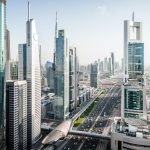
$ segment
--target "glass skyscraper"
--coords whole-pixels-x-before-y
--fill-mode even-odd
[[[5,118],[4,111],[4,87],[5,73],[6,55],[6,0],[0,0],[0,145],[2,144],[1,139],[3,138],[4,128],[4,116]]]
[[[55,118],[57,119],[64,120],[69,114],[69,52],[68,47],[67,40],[65,36],[65,31],[63,30],[59,30],[58,32],[58,36],[56,39],[56,43],[55,60],[55,78],[54,82],[55,88],[56,101],[56,105]]]
[[[21,80],[26,80],[26,75],[27,61],[27,45],[25,44],[19,44],[18,47],[18,79]]]
[[[96,88],[97,88],[97,82],[98,78],[97,80],[98,76],[98,65],[96,61],[94,64],[91,64],[91,68],[90,77],[90,86]]]

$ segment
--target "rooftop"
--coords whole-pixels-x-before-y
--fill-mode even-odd
[[[118,119],[116,122],[116,119],[112,125],[112,132],[116,132],[126,135],[124,136],[136,137],[140,138],[149,139],[150,137],[150,123],[145,120],[133,118],[128,118],[124,119]]]
[[[129,80],[127,84],[126,82],[124,85],[130,87],[142,88],[144,85],[142,82],[138,82],[137,80]]]
[[[139,119],[133,118],[125,118],[125,122],[129,125],[136,126],[147,126],[148,125],[147,121]]]

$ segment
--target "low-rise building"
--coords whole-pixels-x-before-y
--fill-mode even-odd
[[[121,119],[123,118],[116,118],[118,119],[114,119],[114,123],[112,124],[111,131],[111,149],[114,150],[149,150],[150,148],[150,124],[145,120],[143,120],[131,118]]]

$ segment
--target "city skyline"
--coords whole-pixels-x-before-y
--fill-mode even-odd
[[[95,0],[94,2],[88,1],[88,3],[76,1],[77,2],[67,2],[58,0],[54,2],[49,2],[43,3],[32,0],[31,3],[32,10],[30,15],[37,20],[37,28],[39,35],[39,42],[42,47],[42,64],[48,60],[53,61],[53,57],[55,29],[55,16],[56,10],[58,13],[58,28],[65,28],[66,31],[69,38],[69,45],[77,47],[78,54],[79,56],[80,64],[87,64],[94,61],[95,59],[102,58],[109,55],[112,50],[115,54],[116,60],[120,62],[123,55],[123,43],[122,45],[123,37],[123,20],[132,18],[132,12],[135,11],[135,20],[143,21],[143,40],[145,44],[145,62],[146,66],[150,64],[148,57],[149,52],[148,51],[150,47],[149,41],[150,37],[150,32],[149,28],[150,22],[147,18],[147,15],[150,11],[148,7],[150,2],[146,1],[142,2],[138,0],[135,6],[135,0],[129,1],[120,2],[116,0],[113,3],[109,1],[99,1]],[[11,50],[11,54],[13,59],[17,59],[17,49],[18,43],[24,42],[24,36],[25,26],[23,23],[26,19],[26,1],[14,2],[8,1],[7,8],[7,19],[8,29],[10,30]],[[85,60],[84,55],[88,50],[88,54]],[[43,8],[44,8],[44,11],[38,11]],[[19,5],[21,7],[16,7]],[[130,4],[130,7],[127,6]]]
[[[150,13],[148,1],[132,0],[121,1],[97,0],[68,1],[62,0],[40,2],[36,0],[27,0],[19,1],[15,0],[7,5],[7,0],[0,0],[0,104],[0,150],[8,149],[15,150],[37,149],[42,150],[53,149],[66,150],[105,150],[109,149],[113,150],[138,149],[146,150],[150,149],[150,65],[149,58],[150,38],[149,21],[146,15]]]

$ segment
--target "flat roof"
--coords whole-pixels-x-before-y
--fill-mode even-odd
[[[148,125],[146,120],[144,120],[133,118],[125,118],[125,122],[130,125],[135,126],[147,126]]]

